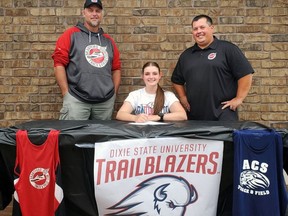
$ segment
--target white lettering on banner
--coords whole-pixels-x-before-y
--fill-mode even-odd
[[[220,181],[222,168],[223,150],[223,141],[219,141],[199,139],[193,139],[174,137],[167,137],[163,138],[154,138],[132,139],[98,143],[95,144],[94,175],[94,185],[99,215],[150,215],[165,216],[169,215],[178,216],[191,215],[200,216],[212,216],[216,215]]]

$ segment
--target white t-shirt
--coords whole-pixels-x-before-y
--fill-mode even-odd
[[[153,114],[153,110],[154,102],[156,94],[148,94],[145,90],[145,88],[143,88],[130,92],[128,96],[128,97],[124,100],[130,103],[134,111],[134,114],[136,114],[144,113],[149,115]],[[164,102],[164,106],[162,110],[162,113],[169,113],[171,105],[176,101],[179,101],[175,94],[169,91],[164,91],[164,95],[165,99]]]

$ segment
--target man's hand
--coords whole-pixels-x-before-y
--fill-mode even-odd
[[[189,112],[190,110],[190,105],[188,101],[186,96],[181,97],[179,98],[180,102],[184,108],[185,110]]]
[[[233,98],[233,99],[229,101],[225,101],[221,103],[221,104],[225,105],[222,107],[222,109],[229,108],[234,111],[236,111],[237,107],[241,105],[243,102],[243,100],[238,98]]]

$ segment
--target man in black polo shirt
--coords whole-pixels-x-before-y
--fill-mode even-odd
[[[204,15],[198,15],[192,21],[192,33],[195,41],[195,45],[185,50],[180,56],[172,75],[171,80],[182,104],[186,110],[189,120],[207,120],[218,121],[238,120],[237,107],[242,104],[251,87],[252,79],[252,75],[254,71],[252,67],[240,49],[235,45],[227,41],[218,40],[214,35],[214,28],[211,17]]]

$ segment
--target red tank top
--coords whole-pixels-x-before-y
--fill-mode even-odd
[[[57,185],[56,181],[57,175],[56,175],[60,162],[58,148],[58,141],[59,131],[55,130],[51,130],[48,134],[46,141],[40,145],[33,144],[29,139],[27,131],[23,130],[19,130],[16,134],[16,159],[14,171],[15,175],[14,185],[15,189],[14,198],[19,203],[22,215],[25,216],[54,216],[57,209],[63,198],[63,189]]]

